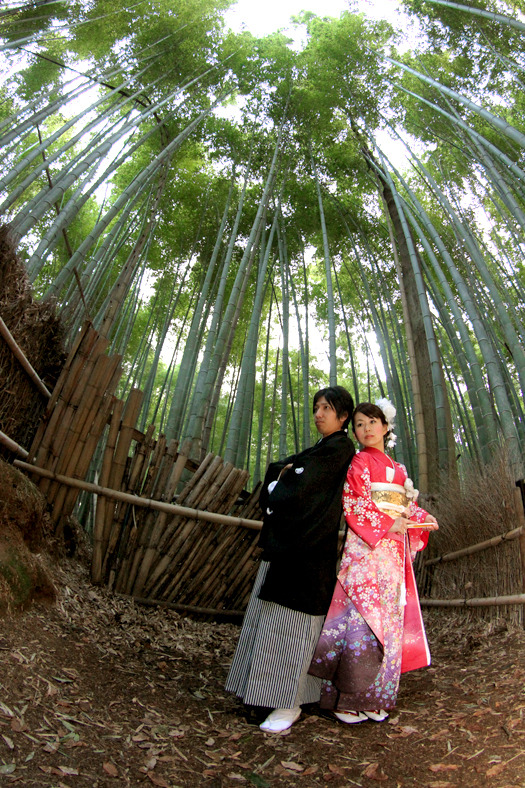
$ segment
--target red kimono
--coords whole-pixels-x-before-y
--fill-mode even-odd
[[[343,505],[348,527],[338,579],[330,608],[310,669],[311,673],[323,679],[321,707],[358,710],[387,709],[395,706],[401,672],[430,665],[430,655],[425,634],[411,560],[416,551],[425,548],[429,532],[412,528],[406,538],[399,534],[388,534],[396,513],[389,517],[372,498],[384,496],[405,501],[398,508],[399,513],[406,504],[406,492],[411,496],[413,488],[404,467],[376,448],[366,448],[355,456],[349,469],[343,493]],[[409,509],[411,519],[421,524],[428,513],[411,501]]]

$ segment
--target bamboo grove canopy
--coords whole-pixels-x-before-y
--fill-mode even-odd
[[[335,382],[347,386],[357,401],[387,394],[399,409],[397,456],[419,480],[420,489],[436,491],[441,473],[456,474],[458,457],[486,461],[495,447],[505,443],[517,477],[521,475],[525,437],[523,398],[525,381],[523,236],[525,228],[525,28],[523,0],[404,0],[401,30],[360,13],[357,1],[336,20],[304,12],[293,21],[306,38],[300,47],[280,31],[262,38],[229,30],[223,17],[233,0],[137,0],[126,6],[110,0],[38,0],[20,4],[7,1],[0,12],[2,83],[0,89],[1,219],[25,264],[37,299],[56,303],[71,341],[87,317],[110,342],[110,351],[124,356],[122,395],[136,386],[145,390],[140,429],[153,421],[168,438],[191,439],[195,459],[210,449],[260,479],[268,460],[311,445],[311,393]]]

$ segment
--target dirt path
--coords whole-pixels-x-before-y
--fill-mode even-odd
[[[223,692],[224,679],[239,630],[235,625],[194,622],[170,612],[141,608],[90,586],[82,567],[72,565],[60,571],[61,590],[56,605],[32,607],[27,613],[3,620],[0,642],[0,784],[60,788],[155,785],[167,787],[284,786],[417,786],[421,788],[476,787],[522,788],[525,784],[525,633],[465,624],[442,615],[427,622],[433,659],[432,668],[403,676],[398,710],[387,722],[345,726],[323,715],[315,705],[306,709],[300,721],[285,735],[264,735],[257,726],[260,717]]]

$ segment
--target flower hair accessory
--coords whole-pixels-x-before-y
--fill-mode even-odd
[[[382,410],[385,416],[389,430],[389,434],[387,444],[386,444],[388,448],[392,448],[395,446],[397,439],[397,435],[393,432],[395,425],[394,421],[396,414],[396,409],[392,403],[386,398],[378,399],[375,404]]]

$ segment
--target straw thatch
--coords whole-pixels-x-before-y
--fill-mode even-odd
[[[436,599],[478,598],[515,595],[523,592],[523,574],[520,550],[520,538],[505,541],[481,551],[431,566],[425,564],[429,559],[459,550],[509,532],[521,526],[523,522],[520,497],[516,495],[516,480],[512,477],[510,464],[504,449],[494,454],[491,462],[485,466],[469,465],[465,468],[457,488],[446,487],[440,496],[426,506],[437,516],[440,527],[439,531],[432,534],[428,549],[418,557],[416,566],[420,596]],[[502,616],[521,622],[523,615],[522,606],[511,607],[479,608],[472,614],[488,618]]]
[[[20,348],[48,389],[52,389],[57,379],[65,359],[63,330],[54,305],[48,302],[39,303],[34,300],[25,268],[17,254],[7,226],[3,224],[0,228],[0,315]],[[30,444],[39,420],[47,404],[47,400],[28,377],[5,342],[0,337],[0,379],[2,383],[0,391],[0,430],[26,449]]]

